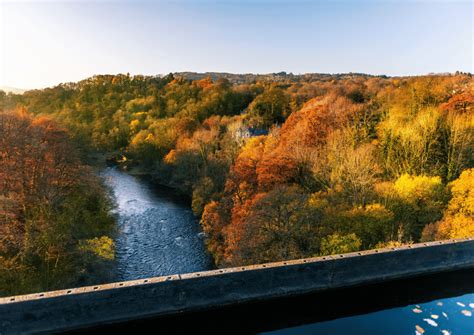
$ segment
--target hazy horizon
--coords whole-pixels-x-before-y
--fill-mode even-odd
[[[148,74],[123,72],[117,73],[98,73],[73,81],[66,81],[57,83],[49,86],[30,88],[26,87],[14,87],[6,85],[0,85],[0,90],[4,90],[7,89],[6,92],[18,93],[22,93],[29,90],[42,89],[54,87],[63,84],[79,82],[95,76],[121,75],[140,76],[152,76],[162,77],[171,73],[172,74],[192,73],[201,75],[210,74],[246,75],[268,75],[277,74],[282,72],[286,72],[286,74],[292,74],[296,76],[300,76],[312,74],[329,75],[341,75],[358,74],[378,77],[385,76],[390,78],[405,77],[414,77],[434,75],[453,75],[457,72],[435,72],[421,74],[411,75],[390,76],[385,74],[376,74],[357,72],[330,73],[320,72],[315,72],[295,73],[284,71],[280,71],[265,73],[254,73],[250,72],[244,73],[211,71],[200,72],[189,70],[187,71],[172,72],[166,73]],[[463,72],[467,74],[471,72]]]
[[[124,73],[148,75],[166,74],[172,72],[276,73],[282,71],[295,74],[310,73],[364,73],[376,75],[406,76],[436,73],[473,72],[472,26],[473,4],[469,1],[386,1],[366,0],[355,3],[346,1],[309,2],[301,1],[186,1],[137,2],[123,1],[91,1],[21,2],[3,1],[0,5],[0,58],[0,86],[28,89],[50,87],[61,83],[78,81],[95,75]]]

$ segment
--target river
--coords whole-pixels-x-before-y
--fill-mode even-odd
[[[112,189],[116,204],[115,210],[118,220],[118,232],[116,240],[116,250],[115,281],[129,280],[173,274],[178,274],[212,269],[212,263],[204,245],[203,235],[197,219],[193,214],[188,203],[176,196],[167,188],[153,187],[144,180],[121,171],[115,167],[107,167],[101,174],[108,186]]]

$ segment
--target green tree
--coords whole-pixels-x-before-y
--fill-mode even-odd
[[[248,115],[249,119],[249,123],[252,127],[269,129],[268,128],[275,123],[279,123],[283,122],[290,112],[290,98],[282,89],[275,86],[268,87],[270,88],[265,89],[263,93],[257,96],[249,106]]]
[[[357,235],[353,233],[345,235],[334,233],[325,238],[322,239],[321,246],[321,251],[320,256],[328,255],[348,253],[360,250],[361,242]]]

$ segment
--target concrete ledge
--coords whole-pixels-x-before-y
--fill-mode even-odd
[[[0,334],[62,331],[124,321],[200,310],[247,302],[251,302],[326,290],[349,287],[462,269],[474,268],[474,239],[440,241],[416,244],[397,248],[372,250],[346,254],[216,270],[130,281],[18,296],[0,298]]]

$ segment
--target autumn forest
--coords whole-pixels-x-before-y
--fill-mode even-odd
[[[78,82],[17,94],[0,92],[0,295],[60,288],[107,280],[107,269],[114,257],[114,233],[113,200],[95,171],[107,161],[132,174],[148,176],[156,184],[169,186],[188,199],[205,235],[205,242],[217,268],[342,253],[426,241],[474,236],[474,79],[467,73],[410,77],[392,77],[357,74],[324,75],[320,74],[294,75],[290,74],[250,75],[176,73],[162,76],[98,75]]]

